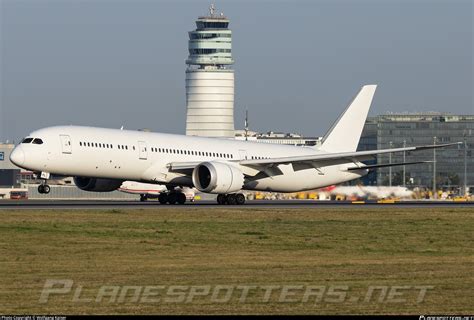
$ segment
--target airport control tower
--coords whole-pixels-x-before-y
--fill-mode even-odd
[[[211,5],[209,11],[209,15],[200,17],[196,21],[196,30],[189,32],[189,56],[186,62],[186,103],[187,107],[186,130],[186,135],[218,137],[234,137],[234,71],[231,67],[234,61],[231,54],[232,38],[232,32],[228,29],[229,21],[222,13],[216,13],[215,6]]]

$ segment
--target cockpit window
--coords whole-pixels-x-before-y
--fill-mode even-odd
[[[42,144],[43,144],[43,143],[42,139],[36,138],[35,138],[32,143],[35,144],[40,144],[38,145]]]
[[[25,138],[21,143],[27,144],[25,143],[31,143],[33,140],[33,138]]]

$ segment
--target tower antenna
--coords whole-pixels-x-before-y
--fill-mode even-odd
[[[248,120],[248,110],[246,107],[245,118],[245,140],[248,141],[248,134],[249,128],[248,123],[249,125]]]
[[[212,17],[213,17],[215,13],[215,7],[214,3],[211,3],[209,10],[211,18]]]

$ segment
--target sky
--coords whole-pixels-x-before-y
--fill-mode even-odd
[[[469,0],[371,0],[243,1],[215,0],[216,8],[228,17],[233,34],[233,56],[235,60],[235,127],[243,128],[245,109],[249,110],[250,129],[263,132],[272,131],[295,132],[310,136],[322,136],[363,84],[379,84],[370,113],[440,111],[456,114],[474,114],[473,89],[473,2]],[[133,129],[147,128],[157,132],[184,133],[186,112],[185,91],[185,62],[187,51],[188,31],[195,29],[195,18],[206,13],[211,1],[191,0],[0,0],[0,141],[17,141],[35,129],[53,125],[71,124]]]

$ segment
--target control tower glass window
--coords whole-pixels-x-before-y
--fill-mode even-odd
[[[206,54],[223,53],[231,53],[231,49],[189,49],[189,53],[193,55],[200,54]]]
[[[231,38],[231,34],[227,34],[223,33],[224,34],[212,33],[191,33],[190,35],[190,39],[194,40],[195,39],[210,39],[219,37],[222,38]]]
[[[198,30],[201,29],[227,29],[229,23],[227,22],[214,22],[202,21],[198,21],[196,22]]]

